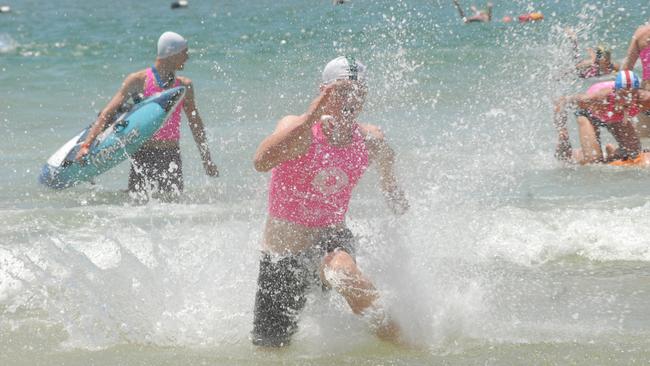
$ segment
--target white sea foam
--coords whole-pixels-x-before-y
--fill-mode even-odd
[[[10,53],[14,52],[17,48],[18,44],[9,34],[5,33],[0,33],[0,54],[6,53]]]

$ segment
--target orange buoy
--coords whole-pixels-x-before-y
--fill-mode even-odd
[[[519,22],[522,23],[530,22],[539,21],[544,19],[544,15],[540,12],[531,12],[533,13],[528,13],[520,15],[518,18]]]

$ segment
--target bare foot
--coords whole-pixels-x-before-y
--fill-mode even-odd
[[[608,143],[609,144],[606,144],[605,148],[607,159],[605,160],[610,160],[618,158],[616,157],[617,150],[613,145]]]
[[[400,328],[397,323],[389,319],[390,320],[384,320],[379,324],[374,325],[374,330],[377,337],[383,341],[392,343],[398,345],[403,345],[403,343],[400,336],[401,332]]]

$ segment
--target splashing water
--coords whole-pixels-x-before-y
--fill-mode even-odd
[[[17,5],[0,33],[1,73],[0,131],[6,138],[0,146],[0,323],[0,364],[67,364],[92,359],[108,364],[456,364],[583,363],[587,360],[626,364],[649,359],[648,279],[650,275],[648,172],[599,167],[565,168],[553,159],[555,135],[552,125],[552,102],[559,96],[584,90],[589,84],[570,75],[574,52],[565,32],[568,26],[576,32],[580,50],[602,41],[611,44],[614,58],[623,59],[632,31],[650,15],[631,0],[556,2],[495,2],[495,19],[534,10],[544,11],[545,21],[531,24],[462,24],[450,1],[351,1],[335,7],[328,1],[190,3],[183,11],[123,1],[64,1]],[[360,240],[357,262],[383,293],[383,302],[415,349],[397,348],[374,339],[365,320],[352,315],[343,299],[332,293],[311,292],[291,348],[274,354],[254,349],[249,340],[268,177],[255,172],[250,161],[257,145],[283,115],[301,113],[318,91],[320,71],[327,61],[341,54],[352,54],[369,67],[369,98],[361,121],[380,125],[397,153],[398,175],[412,206],[404,217],[392,218],[379,193],[377,174],[370,170],[355,191],[347,223]],[[54,193],[36,185],[36,173],[48,155],[101,110],[127,74],[152,63],[156,39],[163,30],[176,30],[190,40],[190,60],[182,74],[193,78],[198,107],[208,129],[210,148],[223,176],[215,180],[205,177],[187,127],[181,139],[187,190],[179,203],[135,204],[122,190],[126,185],[127,164],[102,175],[97,183]],[[128,14],[111,11],[115,8],[130,8]]]

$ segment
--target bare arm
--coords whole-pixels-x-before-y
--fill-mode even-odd
[[[282,162],[293,159],[305,153],[311,144],[311,128],[320,118],[323,112],[323,108],[327,103],[336,84],[325,87],[319,96],[312,101],[306,113],[300,116],[288,116],[282,119],[278,124],[275,131],[261,142],[254,156],[254,164],[256,171],[265,172],[270,170]]]
[[[197,109],[193,90],[194,90],[191,80],[187,79],[183,79],[183,84],[186,86],[187,90],[184,101],[184,111],[187,117],[189,126],[196,144],[198,148],[203,165],[207,175],[212,176],[218,176],[219,172],[217,166],[213,163],[206,138],[205,128],[201,118]]]
[[[588,48],[587,51],[589,54],[589,59],[586,59],[579,62],[576,66],[577,70],[582,70],[592,66],[596,61],[596,54],[592,48]]]
[[[578,44],[577,35],[575,31],[569,27],[568,27],[564,30],[567,37],[571,43],[574,63],[576,63],[576,66],[580,61],[581,57],[579,48]]]
[[[576,106],[583,109],[589,108],[595,100],[603,100],[610,91],[602,90],[597,93],[593,95],[585,94],[587,93],[578,94],[567,96],[560,97],[555,103],[554,111],[556,115],[561,114],[566,114],[566,108],[573,106]]]
[[[567,112],[567,108],[573,106],[578,106],[581,108],[588,108],[591,98],[588,94],[578,94],[577,95],[565,96],[558,99],[555,104],[554,111],[554,124],[560,136],[566,136],[568,139],[568,130],[566,126],[568,118]]]
[[[453,0],[453,2],[458,11],[461,18],[464,22],[467,22],[467,19],[461,6],[458,1],[459,0]]]
[[[633,70],[635,64],[640,56],[639,49],[637,42],[637,36],[639,32],[638,29],[633,36],[630,42],[627,53],[626,59],[622,66],[622,70]]]
[[[366,137],[366,141],[371,161],[376,163],[379,174],[380,186],[389,207],[394,214],[401,215],[405,213],[409,208],[409,204],[402,189],[399,186],[394,171],[395,155],[394,151],[385,140],[384,135],[378,127],[371,125],[364,125],[360,127]]]
[[[76,156],[76,160],[80,160],[84,156],[88,154],[90,145],[101,132],[113,119],[120,106],[127,100],[132,93],[141,91],[143,83],[142,76],[138,73],[132,73],[124,81],[121,87],[104,109],[102,110],[97,119],[93,124],[85,140]]]

